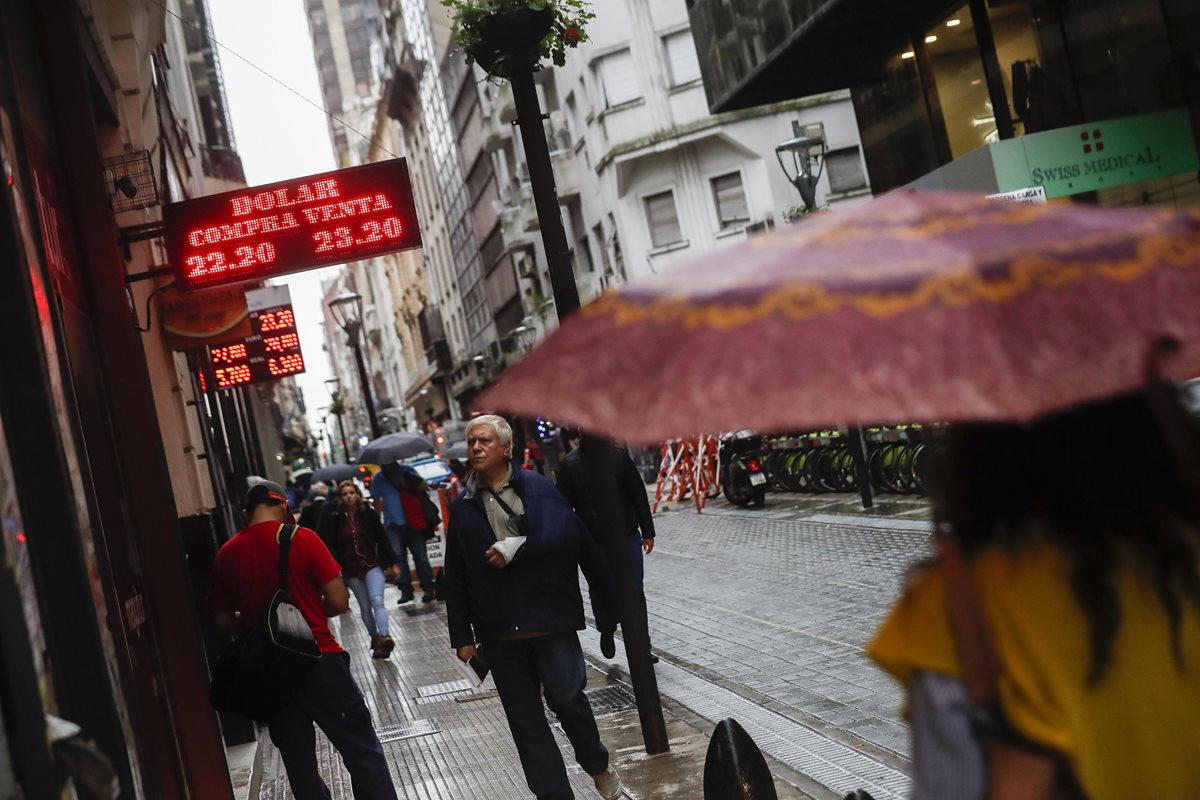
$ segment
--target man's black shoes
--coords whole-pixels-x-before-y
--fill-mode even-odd
[[[600,639],[600,648],[604,657],[610,659],[614,658],[616,653],[614,635],[612,631],[601,632]]]
[[[398,605],[404,605],[413,601],[415,596],[413,592],[402,592],[401,596],[398,601]]]

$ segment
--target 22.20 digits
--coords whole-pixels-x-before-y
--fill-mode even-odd
[[[321,230],[313,232],[313,240],[315,244],[314,252],[319,254],[341,250],[347,250],[390,240],[401,239],[405,232],[403,224],[398,217],[387,217],[389,218],[364,221],[355,226],[343,226],[328,230]]]
[[[223,273],[232,270],[243,270],[275,261],[276,253],[274,244],[270,242],[263,242],[257,245],[246,245],[235,247],[233,261],[228,261],[225,252],[216,250],[204,254],[189,256],[185,261],[188,277],[194,278],[206,275]]]

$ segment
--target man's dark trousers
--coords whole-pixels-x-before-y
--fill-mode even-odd
[[[272,742],[280,749],[295,800],[329,800],[331,795],[320,774],[316,754],[314,722],[320,727],[340,754],[351,776],[355,800],[396,800],[397,796],[384,754],[363,697],[349,670],[349,655],[345,653],[325,653],[307,679],[295,704],[277,715],[269,725]]]
[[[540,695],[544,692],[546,703],[556,715],[574,749],[576,761],[590,775],[602,773],[608,768],[609,754],[600,739],[595,719],[584,691],[586,677],[584,661],[576,633],[572,631],[523,639],[491,640],[480,646],[480,653],[490,668],[518,751],[529,788],[539,800],[568,800],[574,797],[557,743],[544,714]]]
[[[399,561],[401,572],[399,583],[402,593],[411,599],[412,593],[412,575],[405,552],[411,552],[422,590],[431,595],[435,590],[431,566],[427,554],[426,539],[423,532],[415,530],[407,525],[388,524],[386,528],[390,541]]]

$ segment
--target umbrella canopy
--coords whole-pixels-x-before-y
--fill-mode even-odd
[[[408,458],[427,452],[433,452],[434,448],[432,441],[424,435],[410,432],[394,432],[383,436],[368,443],[358,455],[358,463],[381,465]]]
[[[354,479],[360,476],[359,467],[356,465],[341,463],[335,463],[320,468],[313,473],[312,482],[323,482],[328,483]]]
[[[447,459],[451,459],[466,460],[468,456],[466,441],[459,441],[453,443],[444,451],[443,456]]]
[[[1145,360],[1154,340],[1166,334],[1183,345],[1165,366],[1169,377],[1182,378],[1200,373],[1200,215],[1060,204],[1020,204],[962,194],[897,192],[851,210],[834,212],[702,256],[685,265],[610,292],[584,308],[514,366],[477,403],[526,417],[545,416],[618,439],[648,443],[679,436],[744,428],[772,431],[820,429],[835,424],[981,420],[1016,421],[1134,388],[1144,381]]]

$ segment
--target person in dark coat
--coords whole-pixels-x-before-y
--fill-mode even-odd
[[[574,797],[560,752],[542,709],[542,695],[561,723],[581,767],[591,775],[602,797],[613,800],[621,794],[621,780],[611,765],[587,697],[585,665],[576,631],[585,628],[578,575],[581,566],[595,595],[604,598],[603,558],[571,509],[550,481],[536,472],[512,468],[512,429],[503,418],[488,414],[471,420],[466,430],[470,465],[475,472],[451,507],[443,583],[451,645],[464,663],[479,656],[491,669],[530,790],[540,800],[563,800]]]
[[[643,554],[648,555],[653,551],[655,540],[654,522],[644,483],[629,453],[625,448],[614,447],[613,461],[616,471],[614,476],[617,493],[623,506],[622,514],[628,526],[626,533],[628,554],[639,597],[640,612],[645,618],[647,609],[643,586],[644,580]],[[606,534],[602,527],[600,510],[596,507],[595,494],[587,490],[588,481],[579,450],[580,435],[578,431],[571,431],[566,434],[572,449],[561,461],[558,472],[557,488],[583,521],[586,528],[603,552],[603,538]],[[606,658],[615,657],[615,644],[613,636],[617,620],[609,615],[607,603],[597,604],[593,598],[593,612],[601,637],[601,650]]]
[[[394,648],[394,641],[389,634],[388,616],[384,601],[384,590],[387,575],[398,576],[397,558],[387,539],[378,513],[366,503],[358,487],[353,481],[347,480],[339,484],[336,505],[325,517],[318,533],[342,568],[344,582],[357,598],[364,624],[371,637],[372,657],[378,659],[387,659]]]
[[[308,504],[303,507],[297,524],[315,531],[319,529],[322,512],[328,501],[329,486],[323,482],[316,482],[310,487]]]

